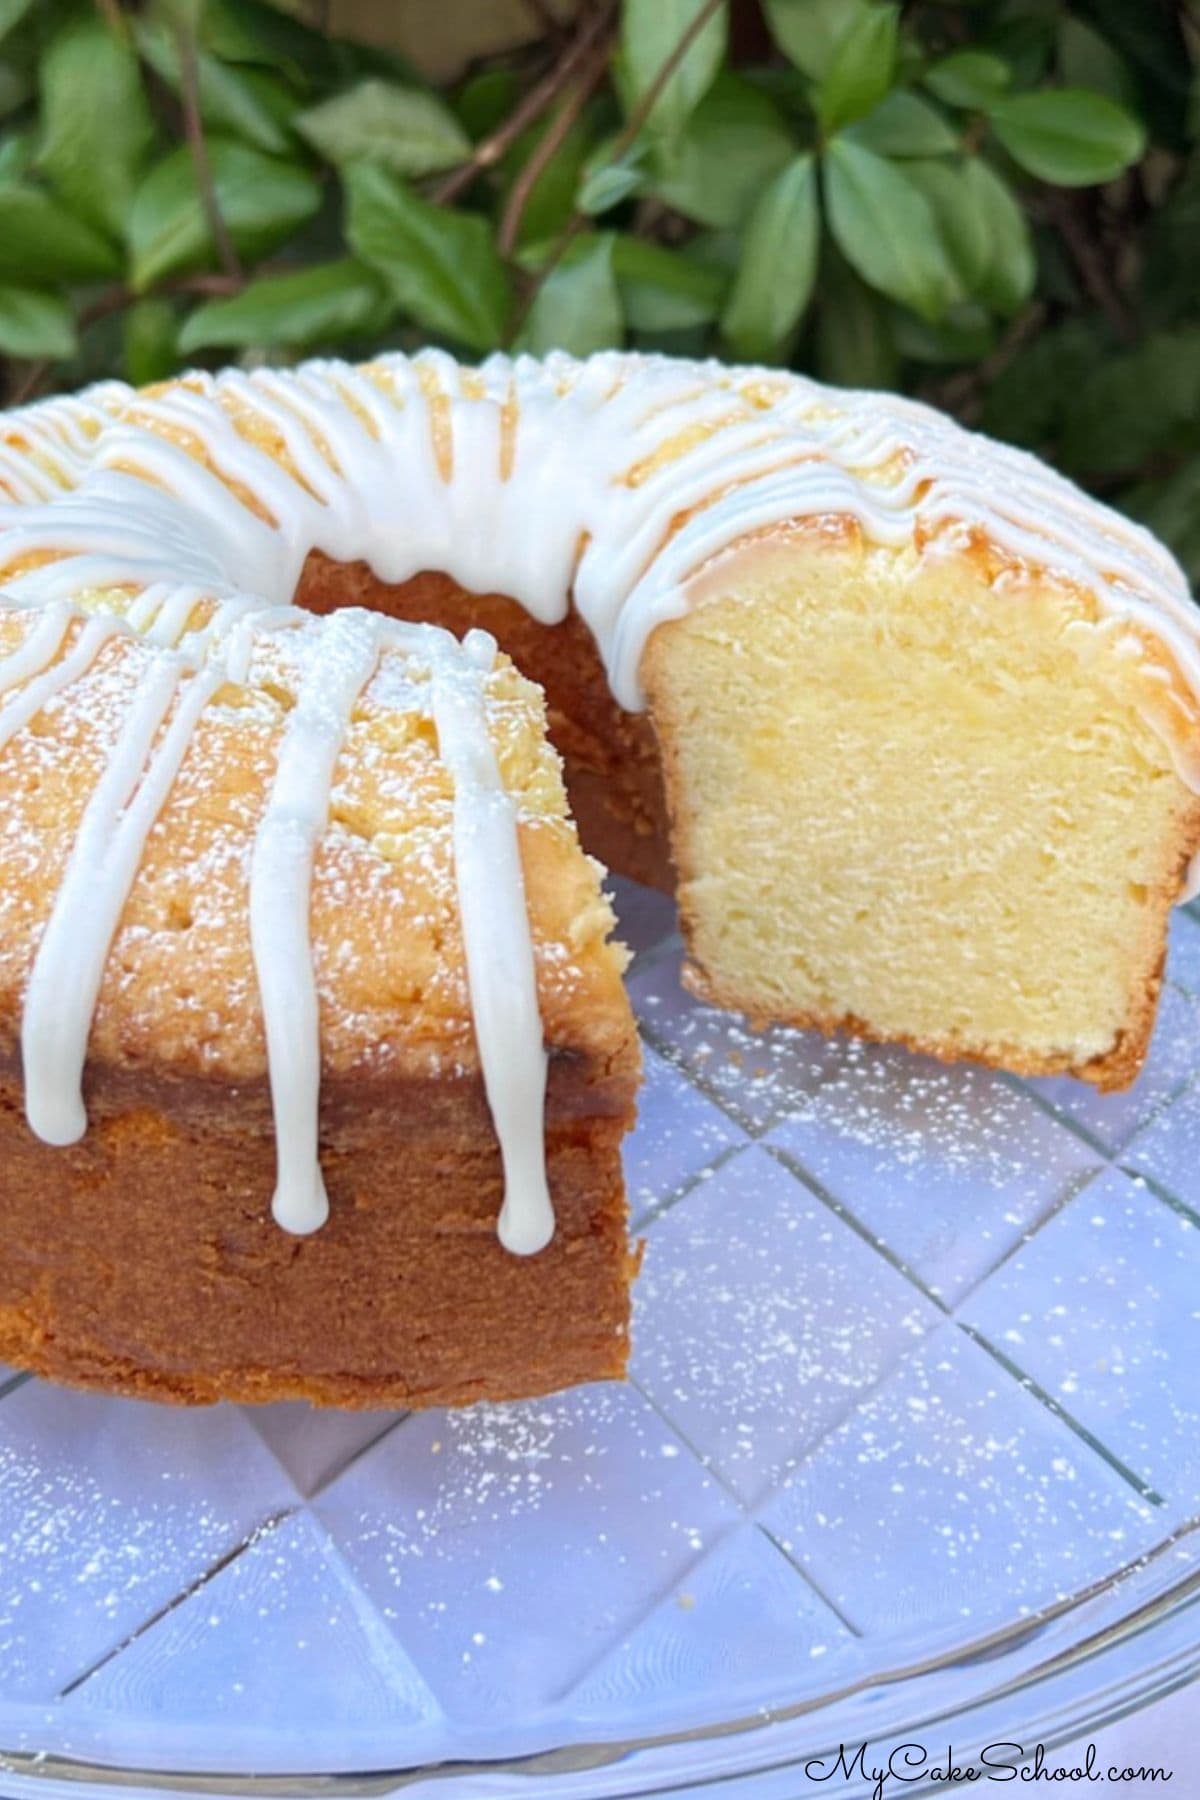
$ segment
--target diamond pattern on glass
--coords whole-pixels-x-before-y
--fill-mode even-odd
[[[190,1724],[212,1732],[216,1749],[222,1723],[237,1736],[239,1758],[251,1753],[276,1768],[281,1746],[292,1745],[295,1767],[338,1766],[340,1748],[350,1733],[359,1743],[373,1739],[385,1758],[390,1745],[439,1721],[437,1703],[346,1570],[339,1554],[308,1517],[295,1514],[256,1538],[246,1550],[82,1684],[74,1698],[76,1707],[92,1714],[140,1715],[162,1721],[166,1749]]]
[[[402,1420],[403,1413],[378,1410],[346,1411],[319,1408],[300,1402],[284,1402],[242,1408],[243,1415],[283,1466],[303,1496],[311,1496]]]
[[[1028,1095],[992,1071],[971,1067],[950,1068],[893,1047],[843,1043],[841,1072],[823,1084],[796,1114],[771,1132],[768,1142],[786,1154],[945,1303],[951,1304],[987,1271],[1021,1235],[1078,1186],[1099,1161],[1099,1154],[1049,1117]]]
[[[947,1325],[916,1349],[885,1386],[848,1419],[761,1512],[762,1523],[854,1625],[868,1635],[926,1630],[935,1617],[944,1629],[975,1633],[1062,1602],[1082,1588],[1112,1575],[1160,1540],[1164,1526],[1156,1511],[955,1326]]]
[[[1170,980],[1192,995],[1200,995],[1200,919],[1193,908],[1176,908],[1170,922],[1167,974]]]
[[[638,1223],[726,1152],[746,1141],[744,1132],[720,1108],[702,1094],[681,1071],[648,1048],[644,1052],[644,1083],[639,1093],[637,1126],[626,1144],[624,1164],[631,1215]]]
[[[741,1017],[703,1005],[691,998],[681,983],[682,951],[676,950],[634,970],[628,986],[647,1037],[749,1129],[759,1131],[796,1108],[839,1065],[840,1045],[816,1033],[778,1027],[762,1032],[751,1029]]]
[[[1200,1370],[1200,1224],[1173,1209],[1142,1184],[1113,1168],[1091,1184],[963,1305],[962,1315],[1149,1486],[1163,1496],[1178,1520],[1200,1513],[1200,1380],[1181,1378],[1182,1369]]]
[[[774,1697],[793,1701],[805,1686],[821,1686],[852,1665],[858,1653],[853,1635],[762,1531],[747,1525],[726,1537],[589,1673],[569,1697],[579,1722],[600,1732],[615,1717],[623,1721],[633,1712],[665,1729],[688,1717],[712,1717],[714,1704],[751,1713]]]
[[[1200,1087],[1199,1083],[1192,1086],[1132,1140],[1121,1156],[1123,1164],[1149,1177],[1200,1216]]]
[[[248,1536],[297,1504],[297,1492],[235,1408],[185,1410],[73,1392],[30,1381],[11,1393],[0,1410],[0,1697],[49,1699],[78,1680],[205,1572],[240,1547]]]
[[[939,1313],[851,1229],[762,1148],[752,1147],[725,1163],[713,1178],[652,1226],[649,1236],[634,1321],[634,1376],[662,1410],[745,1504],[752,1504],[940,1319]]]
[[[365,1589],[462,1732],[503,1731],[523,1712],[533,1719],[625,1633],[654,1597],[683,1580],[688,1569],[737,1517],[735,1506],[636,1390],[617,1386],[586,1388],[518,1405],[414,1416],[365,1456],[316,1503],[316,1511]]]

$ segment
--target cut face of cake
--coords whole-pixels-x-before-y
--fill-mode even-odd
[[[901,1041],[945,1059],[966,1055],[1023,1073],[1071,1072],[1106,1088],[1126,1085],[1139,1070],[1155,1015],[1167,923],[1200,833],[1200,801],[1176,769],[1163,671],[1132,626],[1101,618],[1071,586],[966,546],[922,558],[869,545],[859,531],[817,528],[735,553],[703,576],[693,611],[652,639],[645,676],[664,745],[682,915],[692,958],[690,982],[705,998],[759,1017]]]
[[[1137,1074],[1154,1019],[1168,919],[1200,847],[1200,629],[1180,571],[1155,540],[1033,461],[894,396],[829,391],[793,374],[631,356],[494,358],[475,371],[435,353],[189,377],[140,394],[115,383],[8,415],[0,440],[0,1018],[3,1036],[1,1358],[66,1378],[183,1400],[301,1396],[342,1403],[415,1405],[530,1393],[623,1370],[631,1270],[618,1156],[638,1077],[637,1042],[592,852],[621,872],[677,892],[694,988],[751,1016],[906,1042],[932,1053],[1121,1086]]]

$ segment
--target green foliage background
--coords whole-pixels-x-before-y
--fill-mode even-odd
[[[1200,577],[1200,15],[1158,0],[583,0],[567,24],[532,0],[541,35],[438,91],[396,56],[338,40],[267,0],[0,0],[0,347],[7,404],[116,373],[143,384],[182,366],[442,342],[472,357],[499,347],[588,351],[615,345],[788,364],[834,382],[909,391],[1041,454],[1155,527]]]

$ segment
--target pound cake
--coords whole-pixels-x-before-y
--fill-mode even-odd
[[[695,991],[752,1017],[907,1042],[935,1055],[1122,1086],[1138,1072],[1155,1015],[1168,917],[1200,849],[1200,632],[1181,572],[1153,538],[1027,457],[892,395],[839,393],[788,373],[631,356],[493,358],[476,370],[432,352],[274,371],[193,374],[140,393],[115,382],[10,414],[0,424],[0,1165],[3,1169],[0,1358],[66,1379],[178,1400],[299,1396],[336,1403],[419,1405],[530,1393],[623,1370],[631,1273],[618,1149],[631,1118],[639,1061],[608,910],[590,857],[676,893]]]

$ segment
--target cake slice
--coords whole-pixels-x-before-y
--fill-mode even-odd
[[[128,597],[110,594],[39,613],[0,604],[0,1133],[5,1249],[0,1268],[0,1359],[64,1381],[179,1402],[304,1398],[343,1405],[408,1407],[528,1395],[624,1371],[633,1257],[627,1240],[619,1145],[631,1122],[640,1058],[608,905],[567,813],[558,759],[546,741],[541,693],[480,638],[464,650],[436,631],[401,633],[362,613],[327,621],[291,611],[195,636],[191,660],[143,642],[110,616]],[[506,819],[515,831],[545,1065],[543,1135],[501,1147],[502,1126],[541,1107],[535,1082],[513,1097],[480,1058],[489,1036],[518,1071],[527,1059],[517,1008],[496,1027],[479,1018],[488,984],[520,986],[519,958],[503,934],[504,872],[498,866],[464,903],[462,868],[501,842]],[[309,974],[319,1016],[317,1139],[305,1173],[304,993]],[[516,1183],[535,1185],[544,1157],[553,1218],[524,1241]],[[341,734],[332,730],[328,698],[363,641],[378,649],[351,682]],[[483,740],[451,747],[453,694],[476,696]],[[463,814],[460,789],[490,768],[497,780],[479,808]],[[308,829],[313,853],[307,896],[287,872]],[[311,963],[289,958],[287,938],[299,920],[310,934]],[[72,1084],[71,1020],[81,1018],[87,1060]],[[320,747],[333,758],[328,786],[312,778]],[[145,835],[131,848],[123,838],[141,805]],[[304,810],[324,793],[328,809],[309,831]],[[328,1220],[314,1215],[313,1182],[328,1193]],[[93,1017],[88,970],[100,971]],[[505,1248],[497,1224],[514,1207]]]

